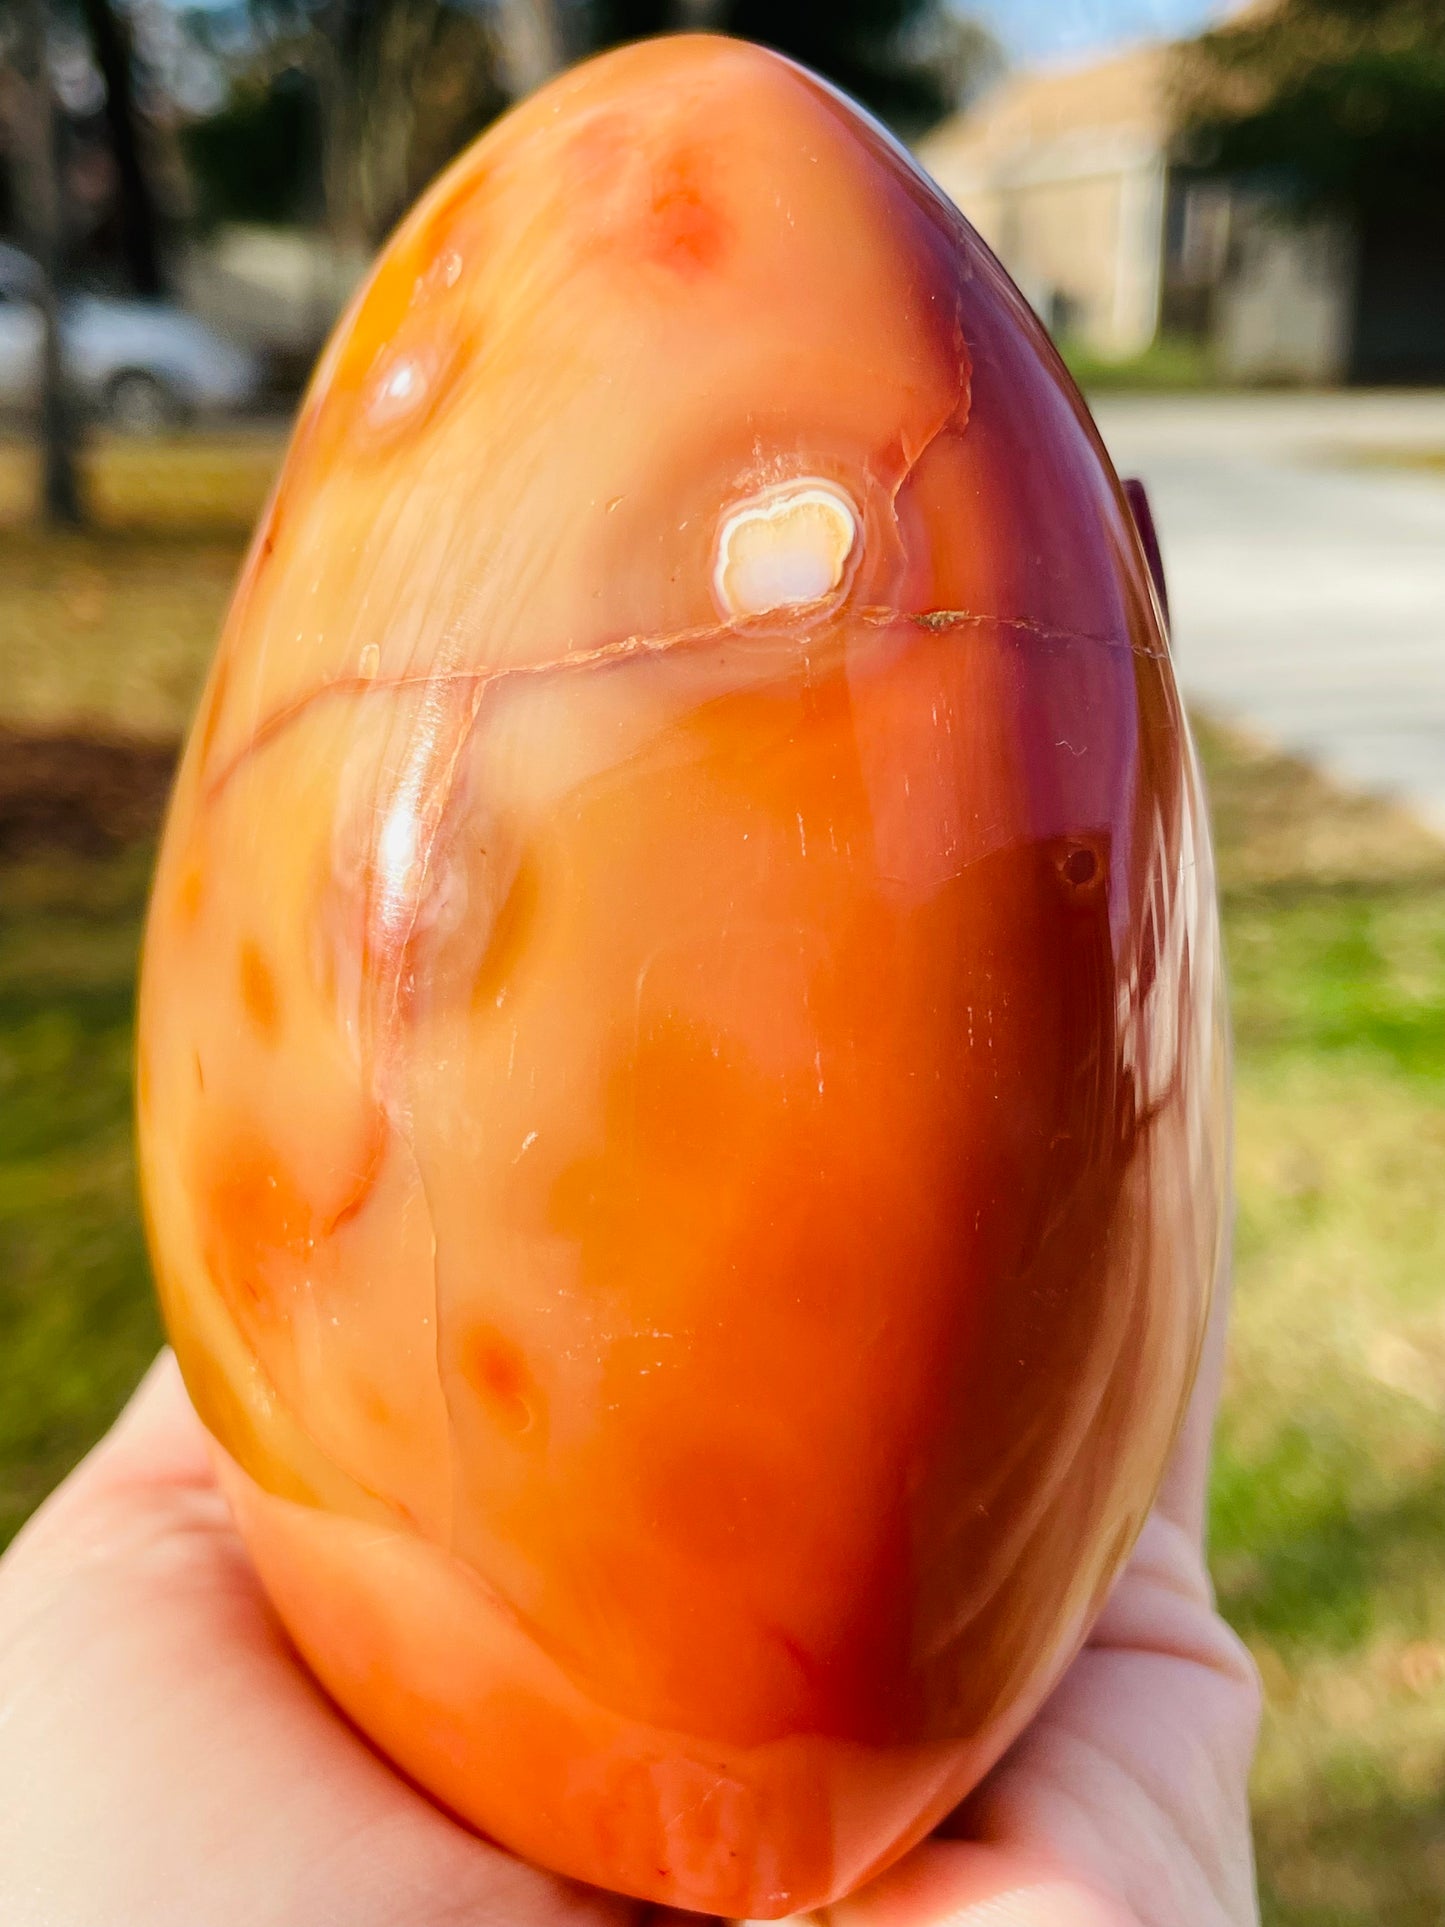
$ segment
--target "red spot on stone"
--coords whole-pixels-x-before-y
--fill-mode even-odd
[[[267,1043],[274,1042],[279,1034],[281,1023],[280,997],[274,975],[258,945],[249,939],[241,945],[239,953],[239,978],[242,1001],[254,1028]]]
[[[485,1326],[476,1328],[462,1344],[462,1370],[467,1381],[478,1394],[491,1417],[507,1432],[521,1434],[531,1429],[539,1413],[540,1394],[520,1347],[493,1328]]]
[[[289,1311],[289,1292],[277,1287],[301,1273],[314,1251],[317,1228],[315,1206],[272,1146],[258,1133],[243,1131],[207,1140],[201,1154],[196,1186],[206,1265],[223,1296],[246,1330],[257,1316],[284,1321]]]
[[[181,921],[187,925],[194,924],[199,914],[204,894],[204,873],[199,863],[193,863],[185,871],[176,889],[176,908]]]
[[[355,1384],[355,1394],[357,1405],[368,1424],[380,1429],[390,1428],[394,1421],[394,1414],[391,1407],[376,1386],[368,1380],[357,1380]]]
[[[647,252],[657,261],[682,271],[701,271],[714,268],[726,251],[730,223],[699,185],[700,168],[687,154],[675,154],[656,171]]]
[[[229,662],[224,652],[218,659],[204,703],[203,718],[200,724],[199,761],[202,770],[207,763],[218,728],[229,682]]]

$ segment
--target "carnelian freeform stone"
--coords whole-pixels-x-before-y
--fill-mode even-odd
[[[1190,748],[1138,534],[1085,410],[1028,309],[969,228],[886,137],[819,81],[754,47],[698,36],[639,45],[572,71],[504,119],[437,184],[387,248],[326,353],[239,587],[174,797],[145,945],[139,1107],[152,1244],[169,1327],[256,1565],[299,1649],[336,1700],[411,1777],[473,1826],[537,1862],[624,1892],[720,1915],[771,1916],[825,1904],[884,1867],[962,1798],[1031,1714],[1082,1638],[1148,1509],[1192,1381],[1220,1245],[1226,1066],[1210,862]]]

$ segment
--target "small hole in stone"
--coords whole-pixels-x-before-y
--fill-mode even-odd
[[[1099,860],[1096,853],[1087,846],[1080,845],[1072,848],[1061,858],[1059,866],[1063,880],[1075,889],[1083,889],[1094,882],[1099,872]]]

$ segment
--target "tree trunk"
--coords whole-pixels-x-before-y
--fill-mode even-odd
[[[20,66],[25,84],[27,129],[13,160],[30,243],[41,271],[41,303],[44,331],[40,426],[43,477],[42,499],[45,518],[53,524],[75,527],[83,522],[77,455],[77,421],[70,394],[62,334],[58,280],[62,243],[62,186],[57,162],[55,118],[48,61],[45,0],[18,0]]]
[[[107,93],[106,113],[120,189],[122,241],[130,277],[137,293],[148,298],[164,293],[157,208],[145,168],[135,93],[131,38],[128,23],[121,21],[111,0],[81,0],[94,58],[104,79]]]
[[[311,17],[310,66],[317,89],[321,126],[323,200],[330,251],[331,298],[337,302],[353,261],[369,254],[371,243],[364,216],[363,155],[366,80],[363,71],[368,25],[368,0],[330,0]]]

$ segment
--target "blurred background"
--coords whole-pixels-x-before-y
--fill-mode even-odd
[[[649,31],[705,25],[767,41],[829,74],[891,124],[997,249],[1084,383],[1120,468],[1148,481],[1172,582],[1177,663],[1200,732],[1215,812],[1239,1048],[1237,1318],[1214,1494],[1214,1565],[1222,1603],[1257,1655],[1269,1702],[1255,1791],[1265,1918],[1279,1927],[1436,1927],[1445,1917],[1445,610],[1445,213],[1445,0],[1278,0],[1225,11],[1188,0],[390,0],[0,0],[0,1545],[106,1424],[160,1341],[134,1196],[128,1088],[133,966],[147,880],[165,790],[247,533],[282,454],[289,415],[328,326],[380,240],[427,179],[509,102],[587,51]]]

